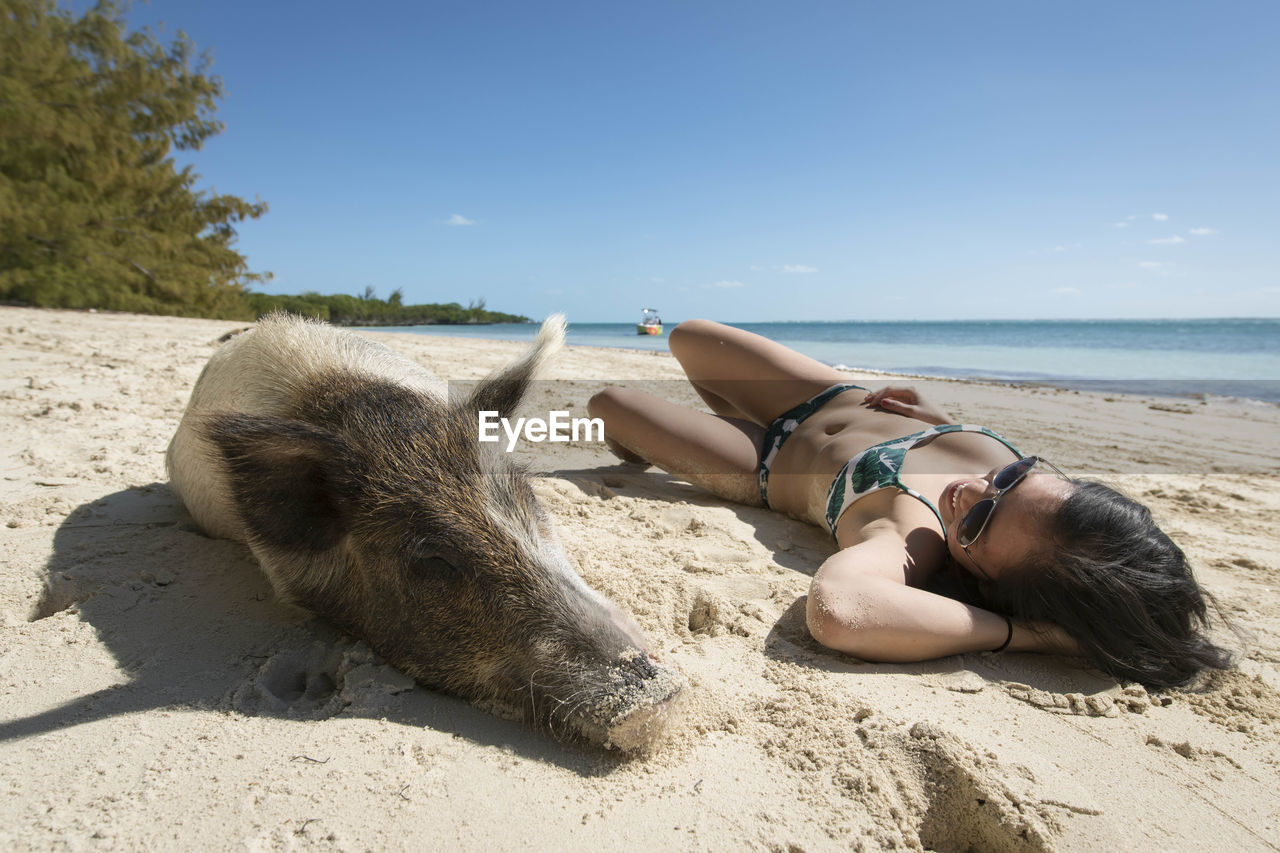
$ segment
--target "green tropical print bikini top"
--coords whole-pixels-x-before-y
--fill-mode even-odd
[[[931,509],[939,521],[945,536],[946,526],[937,507],[924,495],[902,483],[900,473],[907,451],[940,435],[957,432],[981,433],[998,440],[1020,458],[1020,451],[1000,435],[984,427],[964,424],[942,424],[917,433],[871,446],[848,461],[836,477],[828,493],[825,520],[834,539],[839,518],[858,499],[870,493],[884,488],[893,487],[922,502]]]

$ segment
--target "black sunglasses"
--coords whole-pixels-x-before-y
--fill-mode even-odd
[[[1064,473],[1050,462],[1037,456],[1028,456],[1015,461],[999,471],[992,480],[992,484],[997,490],[993,497],[984,499],[975,504],[962,519],[957,529],[957,542],[966,549],[976,541],[985,529],[1001,497],[1022,481],[1038,463],[1042,462],[1064,479],[1069,479]]]

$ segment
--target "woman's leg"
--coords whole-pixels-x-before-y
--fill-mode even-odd
[[[848,381],[848,377],[835,369],[758,335],[711,321],[698,319],[681,323],[670,333],[669,346],[699,394],[717,415],[747,420],[766,427],[779,416],[836,383]]]
[[[627,461],[647,461],[714,494],[744,504],[760,506],[757,477],[763,429],[748,421],[698,412],[636,390],[612,387],[593,396],[588,404],[589,415],[604,420],[606,440],[617,455]]]

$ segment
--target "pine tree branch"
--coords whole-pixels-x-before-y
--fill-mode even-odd
[[[131,259],[127,259],[127,262],[154,283],[157,282],[156,276],[140,264]]]

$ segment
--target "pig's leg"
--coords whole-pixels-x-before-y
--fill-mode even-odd
[[[765,428],[779,416],[835,384],[849,381],[848,375],[759,335],[706,320],[691,320],[680,324],[670,333],[669,346],[697,391],[717,415],[748,420]]]
[[[591,398],[587,407],[590,415],[604,420],[606,441],[626,461],[647,461],[712,493],[733,501],[750,505],[760,505],[757,473],[764,430],[750,421],[708,414],[677,405],[637,390],[618,388],[608,388]]]

